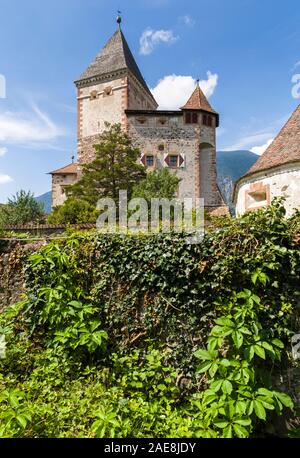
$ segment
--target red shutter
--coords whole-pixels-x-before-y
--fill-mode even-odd
[[[180,154],[179,157],[179,166],[180,168],[184,168],[185,166],[185,154]]]
[[[170,161],[169,156],[170,155],[166,154],[164,156],[164,165],[169,167],[170,165]]]
[[[142,154],[140,158],[140,163],[145,166],[146,166],[146,155],[144,154]]]

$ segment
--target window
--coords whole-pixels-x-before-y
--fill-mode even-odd
[[[108,86],[104,88],[104,96],[108,96],[113,94],[113,88],[110,86]]]
[[[97,94],[98,96],[97,90],[93,90],[90,94],[90,100],[94,100],[97,99]]]
[[[251,183],[249,190],[245,192],[245,210],[251,211],[266,206],[270,204],[270,185],[262,182]]]
[[[143,125],[144,124],[146,124],[146,119],[144,118],[139,118],[137,119],[139,123]]]
[[[198,122],[198,113],[194,112],[195,113],[187,112],[185,115],[185,120],[186,124],[197,124]]]
[[[266,205],[267,203],[267,196],[266,191],[257,191],[255,192],[249,192],[248,195],[249,199],[248,204],[248,208],[252,208],[255,207],[255,208]]]
[[[167,121],[166,118],[159,118],[158,121],[158,125],[163,125],[161,126],[166,125]]]
[[[191,115],[191,113],[187,113],[186,112],[185,119],[186,124],[191,124],[192,120]]]
[[[212,116],[204,114],[202,118],[202,124],[206,126],[211,127],[213,126],[213,120]]]
[[[165,145],[161,144],[158,146],[158,150],[160,151],[164,151],[164,146]]]
[[[152,155],[146,155],[146,166],[149,167],[153,167],[154,165],[154,156]]]
[[[178,166],[178,155],[169,155],[169,166],[175,168],[179,167]]]

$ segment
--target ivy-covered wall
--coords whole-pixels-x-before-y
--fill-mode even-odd
[[[0,242],[0,311],[5,307],[13,304],[20,300],[21,296],[24,291],[24,286],[23,269],[24,261],[27,259],[28,255],[39,249],[44,242],[31,243],[24,241],[21,242],[14,239],[2,239]]]
[[[212,227],[201,244],[190,245],[183,234],[163,234],[147,236],[131,236],[94,234],[88,235],[76,235],[61,243],[53,244],[36,256],[36,262],[31,263],[26,271],[27,292],[34,297],[37,290],[56,289],[51,301],[62,306],[69,300],[80,297],[98,308],[101,321],[109,336],[110,349],[126,352],[136,346],[144,346],[149,341],[169,347],[170,357],[187,375],[193,368],[193,352],[205,343],[214,318],[223,312],[233,294],[246,289],[250,290],[261,299],[260,318],[266,327],[272,329],[274,335],[284,339],[289,346],[291,328],[297,330],[297,321],[300,292],[300,265],[299,218],[285,220],[283,207],[278,205],[261,212],[249,214],[240,219],[226,220],[222,227]],[[43,298],[37,307],[43,307]]]

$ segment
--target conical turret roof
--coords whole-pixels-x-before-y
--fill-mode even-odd
[[[132,54],[123,33],[120,27],[113,35],[104,47],[76,82],[77,86],[83,84],[94,78],[113,74],[123,70],[129,70],[149,94],[153,97],[144,79]]]

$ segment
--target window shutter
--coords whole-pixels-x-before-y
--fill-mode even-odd
[[[169,159],[169,155],[168,154],[164,154],[164,167],[169,167],[170,163]]]
[[[140,163],[145,166],[146,166],[146,155],[144,154],[142,154],[140,158]]]
[[[180,168],[184,168],[185,166],[185,154],[180,154],[179,157],[179,166]]]

